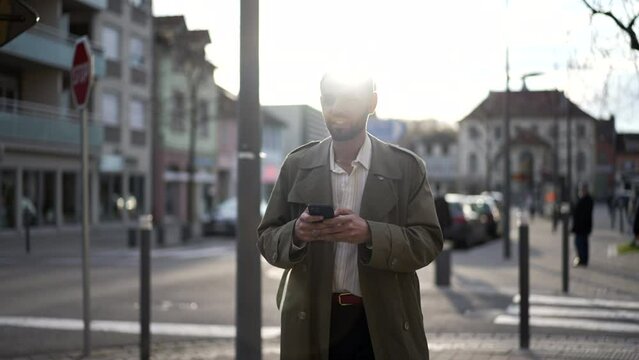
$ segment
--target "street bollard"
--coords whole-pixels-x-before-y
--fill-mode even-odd
[[[565,203],[561,206],[562,226],[562,291],[567,294],[569,290],[569,224],[570,208],[569,204]]]
[[[619,208],[619,223],[620,231],[623,235],[624,231],[624,208],[625,207],[621,206]]]
[[[144,215],[140,217],[139,225],[140,237],[140,328],[140,360],[148,360],[150,357],[150,339],[151,335],[150,330],[151,304],[150,281],[150,248],[152,228],[152,215]]]
[[[436,259],[435,262],[435,282],[436,286],[441,286],[446,287],[450,286],[451,266],[451,246],[449,241],[445,241],[443,247],[442,251]]]
[[[520,349],[528,349],[530,340],[529,313],[529,237],[528,214],[526,211],[522,211],[519,215],[518,223],[519,231],[519,278],[520,308],[519,314],[520,316]]]

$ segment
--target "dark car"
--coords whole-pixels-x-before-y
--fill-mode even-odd
[[[444,238],[452,241],[455,248],[465,248],[484,241],[485,237],[485,229],[479,218],[479,214],[473,211],[466,195],[458,194],[447,194],[443,197],[437,197],[435,200],[435,206],[442,230]]]
[[[202,231],[204,235],[220,235],[235,236],[237,231],[237,220],[238,204],[237,197],[231,197],[218,205],[213,211],[208,218],[204,218],[202,226]],[[263,216],[266,208],[266,202],[262,200],[260,204],[260,215]]]

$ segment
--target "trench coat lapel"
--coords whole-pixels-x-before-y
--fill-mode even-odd
[[[360,210],[360,216],[366,220],[379,221],[383,221],[385,217],[396,205],[398,200],[398,196],[395,181],[401,178],[401,172],[396,157],[391,156],[393,149],[387,144],[379,140],[370,134],[372,150],[371,164],[364,189]]]
[[[329,137],[307,151],[300,170],[288,195],[288,202],[297,203],[306,205],[311,204],[332,205],[332,192],[329,161],[329,147],[331,142]]]

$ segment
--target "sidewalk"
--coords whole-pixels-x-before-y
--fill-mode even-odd
[[[511,238],[511,258],[503,259],[503,240],[495,240],[472,249],[453,252],[451,288],[434,287],[434,265],[418,271],[422,289],[422,300],[425,324],[432,360],[461,359],[639,359],[639,332],[627,331],[639,325],[639,307],[635,307],[639,298],[639,253],[617,256],[612,250],[617,244],[627,242],[629,235],[610,229],[605,208],[597,207],[595,224],[599,224],[590,238],[591,260],[587,268],[570,268],[570,286],[567,295],[561,292],[561,226],[553,234],[549,220],[537,218],[530,222],[530,256],[531,335],[529,352],[519,350],[518,324],[497,319],[516,320],[518,285],[519,281],[517,228],[513,227]],[[234,359],[234,341],[230,339],[190,339],[182,341],[164,341],[155,336],[151,358],[173,360],[202,359]],[[90,360],[139,359],[138,345],[94,349]],[[80,351],[34,356],[13,359],[47,360],[79,359]],[[263,359],[279,359],[279,342],[277,338],[263,341]],[[571,237],[570,241],[571,261],[574,254],[574,245]],[[624,319],[612,318],[618,315],[625,315]]]
[[[635,339],[629,338],[624,340],[601,337],[586,337],[560,336],[540,338],[533,338],[531,342],[531,350],[518,350],[518,336],[514,334],[480,334],[460,333],[454,334],[442,333],[429,335],[430,358],[434,360],[480,359],[494,360],[537,359],[578,359],[599,360],[612,359],[625,360],[639,359],[639,345]],[[226,360],[235,358],[234,341],[228,340],[213,339],[192,341],[153,343],[150,358],[160,360]],[[139,349],[136,345],[102,349],[94,349],[88,360],[120,360],[139,359]],[[15,360],[68,360],[82,358],[80,351],[61,354],[41,355],[10,359]],[[279,360],[279,344],[277,340],[269,340],[262,343],[263,360]]]

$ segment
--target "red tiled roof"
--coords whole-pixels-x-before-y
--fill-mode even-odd
[[[546,91],[534,91],[524,90],[522,91],[511,91],[509,94],[509,108],[511,117],[525,117],[552,118],[556,115],[564,117],[566,113],[566,105],[570,106],[571,113],[573,117],[584,117],[594,119],[566,97],[564,93],[556,90]],[[491,91],[486,99],[469,114],[461,120],[464,121],[469,119],[480,120],[494,118],[503,118],[505,113],[505,103],[506,93]]]

